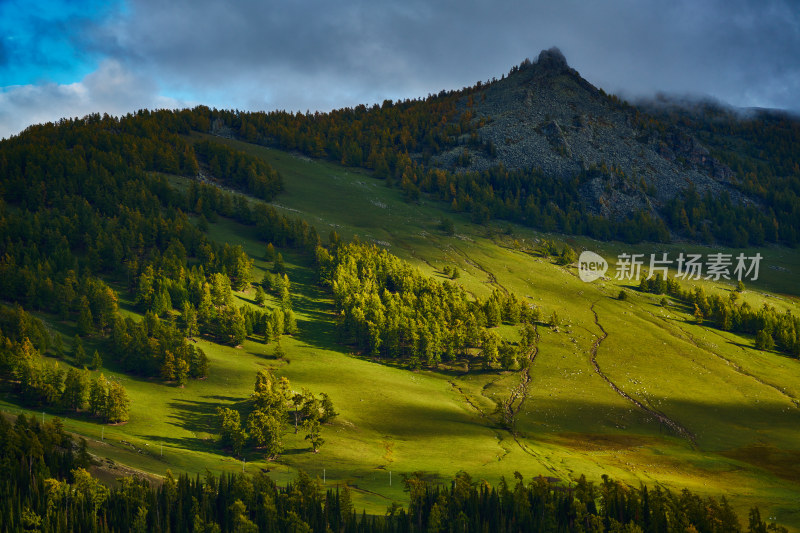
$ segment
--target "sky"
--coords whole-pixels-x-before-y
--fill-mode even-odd
[[[201,104],[225,109],[316,111],[418,97],[499,77],[527,57],[535,59],[540,51],[555,46],[562,50],[570,65],[594,85],[627,98],[649,97],[659,92],[680,96],[710,97],[737,107],[767,107],[800,111],[800,0],[565,0],[557,1],[399,0],[0,0],[0,137],[10,137],[32,124],[97,112],[119,115],[145,108],[182,108]]]

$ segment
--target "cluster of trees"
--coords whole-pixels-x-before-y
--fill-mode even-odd
[[[683,289],[677,280],[670,277],[664,278],[659,273],[650,279],[643,278],[640,283],[640,290],[656,294],[667,294],[693,308],[694,318],[699,322],[706,321],[723,330],[754,335],[756,348],[762,350],[777,349],[796,358],[800,358],[800,317],[796,317],[788,310],[782,313],[766,303],[759,309],[754,308],[740,298],[740,290],[731,291],[728,298],[715,294],[707,295],[702,287],[691,289]]]
[[[409,496],[408,510],[394,502],[383,517],[356,513],[348,486],[325,490],[320,482],[301,471],[295,481],[281,488],[263,472],[252,475],[236,474],[174,477],[170,472],[157,487],[138,477],[125,477],[109,488],[86,471],[92,463],[85,440],[75,443],[57,418],[44,424],[21,414],[12,425],[0,414],[0,528],[4,531],[76,531],[81,532],[146,531],[245,532],[268,531],[374,533],[518,531],[583,532],[639,531],[646,533],[666,533],[674,531],[776,533],[787,532],[782,526],[765,523],[756,507],[750,510],[745,528],[725,498],[701,497],[685,489],[679,493],[660,488],[634,488],[605,476],[598,485],[583,478],[568,486],[537,476],[526,483],[518,473],[513,486],[504,480],[496,487],[473,481],[467,473],[459,473],[447,487],[428,482],[418,473],[405,476],[404,483]]]
[[[60,336],[50,334],[41,321],[17,307],[13,310],[0,307],[0,380],[12,383],[23,403],[30,406],[60,408],[76,411],[87,408],[90,413],[108,422],[120,422],[128,419],[129,400],[125,389],[118,381],[106,379],[103,375],[90,379],[88,371],[70,367],[65,372],[57,362],[47,362],[40,354],[52,345],[57,356],[62,349]]]
[[[578,256],[574,249],[567,244],[564,244],[560,247],[554,240],[543,239],[539,247],[539,251],[543,256],[551,259],[558,264],[563,266],[571,264],[578,260]]]
[[[652,193],[646,183],[628,180],[621,171],[603,165],[580,172],[571,181],[545,176],[535,168],[511,171],[498,165],[484,172],[453,172],[430,165],[431,156],[458,145],[465,145],[455,167],[468,166],[471,157],[467,147],[496,156],[496,146],[481,140],[476,130],[483,124],[474,118],[472,104],[483,83],[474,86],[418,100],[336,110],[329,113],[248,113],[197,108],[192,110],[197,124],[224,123],[246,141],[270,145],[373,170],[376,177],[401,187],[407,199],[416,200],[423,191],[451,204],[454,210],[470,212],[477,223],[493,218],[511,220],[550,231],[587,235],[599,239],[617,239],[629,242],[670,240],[670,229],[695,239],[740,246],[779,242],[793,245],[800,241],[800,192],[798,188],[800,169],[797,159],[799,122],[789,116],[761,113],[744,118],[734,113],[708,108],[699,113],[668,107],[661,109],[636,109],[602,93],[613,107],[627,109],[644,132],[643,140],[653,133],[666,145],[680,145],[687,137],[679,132],[686,130],[710,147],[713,155],[734,170],[738,179],[736,187],[763,200],[765,209],[733,204],[729,196],[695,198],[691,190],[669,202],[662,211],[663,220],[645,211],[634,212],[622,221],[590,215],[578,191],[582,183],[599,175],[608,180],[618,177],[633,189]],[[468,103],[461,107],[456,103],[464,100]],[[732,137],[741,142],[730,143]]]
[[[246,112],[210,109],[206,107],[197,107],[191,111],[202,131],[213,131],[218,124],[224,124],[246,141],[274,146],[287,151],[299,151],[312,157],[325,158],[345,165],[371,168],[381,178],[395,175],[398,165],[402,176],[403,164],[399,159],[407,158],[409,153],[420,153],[426,159],[448,147],[456,145],[460,137],[474,131],[479,124],[473,122],[471,113],[458,116],[457,103],[460,97],[471,89],[443,92],[422,99],[393,102],[389,100],[369,108],[363,105],[335,110],[328,113],[295,113],[282,111],[264,112]],[[204,130],[201,124],[208,124]]]
[[[255,197],[267,201],[272,200],[277,194],[283,190],[283,180],[279,173],[268,164],[262,160],[249,155],[244,152],[233,149],[225,145],[205,140],[194,144],[194,151],[202,162],[206,164],[211,174],[224,183],[245,191]]]
[[[20,353],[19,361],[12,375],[16,381],[20,397],[25,404],[39,407],[60,408],[76,411],[86,409],[90,414],[110,423],[128,421],[130,400],[125,389],[118,380],[109,380],[101,373],[98,377],[90,378],[86,370],[80,371],[71,366],[65,373],[57,363],[48,364],[36,356],[26,355],[24,349]]]
[[[433,280],[383,249],[358,243],[333,246],[332,254],[320,246],[317,252],[317,268],[320,281],[332,289],[338,314],[339,331],[342,341],[354,343],[365,353],[373,356],[405,359],[413,366],[426,365],[435,366],[442,361],[479,357],[485,369],[500,366],[507,369],[518,367],[520,353],[528,347],[502,340],[493,328],[501,324],[532,323],[539,318],[539,310],[520,301],[513,295],[496,290],[484,301],[470,299],[462,287],[455,284]]]
[[[118,315],[113,322],[111,333],[107,342],[108,352],[126,372],[152,377],[160,377],[166,381],[175,381],[180,387],[186,384],[188,378],[202,379],[208,375],[208,358],[201,348],[197,347],[186,338],[192,335],[191,324],[184,324],[184,329],[180,328],[174,320],[164,321],[151,312],[147,312],[142,320],[136,321],[129,317],[123,318]],[[182,318],[187,319],[187,313]]]
[[[663,206],[663,220],[642,209],[619,221],[591,215],[578,192],[582,184],[598,175],[620,181],[647,192],[648,185],[627,179],[620,170],[601,165],[580,172],[571,180],[559,180],[534,169],[509,170],[499,164],[483,172],[457,172],[431,166],[430,157],[459,144],[484,151],[492,158],[497,148],[481,140],[476,130],[483,124],[473,115],[474,96],[484,87],[480,82],[473,87],[432,95],[424,99],[335,110],[328,113],[247,112],[219,110],[202,107],[179,111],[142,112],[117,119],[99,115],[31,128],[0,146],[0,176],[9,176],[4,192],[8,202],[32,208],[70,200],[77,190],[72,182],[75,175],[89,174],[89,203],[113,209],[123,197],[125,205],[142,191],[129,187],[121,197],[94,186],[115,178],[112,167],[129,167],[128,178],[142,170],[195,176],[199,159],[219,180],[268,200],[283,189],[280,176],[261,160],[209,140],[192,144],[185,136],[193,130],[212,133],[226,128],[246,140],[373,170],[375,176],[400,187],[411,201],[424,192],[450,203],[455,211],[468,211],[477,223],[493,218],[511,220],[550,231],[587,235],[601,239],[668,241],[668,228],[700,240],[715,240],[735,245],[783,242],[793,245],[800,241],[800,192],[797,185],[800,168],[796,159],[798,122],[790,117],[762,114],[749,118],[712,110],[694,113],[673,109],[645,111],[627,106],[647,138],[654,131],[664,143],[681,144],[683,127],[713,149],[712,154],[736,171],[738,188],[761,199],[763,209],[734,204],[727,195],[698,197],[691,189]],[[176,200],[184,211],[202,213],[207,218],[219,213],[253,224],[256,217],[244,200],[198,183],[189,194],[189,202]],[[170,189],[162,177],[149,177],[162,192]],[[51,178],[45,187],[30,187],[44,176]],[[112,265],[114,258],[98,253],[97,260]],[[277,234],[263,239],[284,245]],[[465,148],[459,161],[466,165],[469,155]],[[606,97],[610,106],[621,106],[613,97]],[[97,244],[114,248],[113,239]],[[726,140],[732,137],[742,140],[734,146]]]
[[[412,162],[404,171],[399,185],[408,197],[413,197],[416,190],[428,193],[438,199],[449,204],[453,211],[470,213],[473,223],[485,223],[490,219],[504,219],[539,228],[549,232],[556,231],[571,234],[580,234],[603,240],[616,239],[628,242],[651,241],[669,241],[669,230],[662,221],[642,209],[620,220],[614,220],[591,214],[581,197],[580,189],[583,184],[594,177],[593,171],[583,171],[570,180],[560,180],[544,174],[537,169],[507,169],[501,164],[481,172],[453,172]]]
[[[768,242],[774,243],[783,241],[793,246],[798,242],[794,229],[785,227],[778,223],[774,212],[752,205],[735,205],[727,191],[717,195],[707,192],[701,197],[693,186],[691,186],[675,197],[667,201],[662,211],[670,227],[691,238],[706,243],[720,242],[734,247],[761,246]]]
[[[207,227],[207,223],[216,221],[218,216],[230,218],[242,224],[255,227],[256,236],[263,241],[270,242],[283,247],[290,246],[312,252],[320,240],[315,228],[300,218],[290,218],[278,212],[274,207],[260,202],[252,204],[243,196],[228,193],[215,186],[195,181],[191,181],[185,197],[179,203],[179,207],[200,217],[200,229]]]
[[[207,277],[201,265],[182,272],[180,277],[170,279],[157,278],[153,282],[151,273],[145,272],[140,278],[137,290],[137,302],[146,302],[144,295],[151,294],[153,302],[165,301],[167,319],[161,319],[157,313],[160,304],[146,311],[143,319],[137,322],[130,318],[124,319],[118,315],[113,319],[108,345],[110,354],[128,371],[150,376],[160,376],[166,381],[174,381],[182,387],[188,378],[202,378],[208,375],[208,359],[204,352],[190,341],[201,334],[219,343],[238,345],[251,335],[262,335],[266,343],[278,339],[285,334],[295,334],[297,330],[296,318],[291,308],[288,276],[275,276],[276,281],[270,281],[270,287],[275,286],[283,297],[281,309],[259,309],[235,304],[229,276],[218,272]],[[171,311],[180,302],[180,321]],[[256,289],[263,291],[260,284]],[[264,304],[263,296],[259,305]]]
[[[800,161],[797,156],[800,151],[800,121],[788,114],[772,111],[757,111],[746,115],[712,104],[699,104],[691,108],[676,106],[663,106],[651,108],[638,119],[651,130],[658,130],[663,138],[669,139],[685,133],[694,136],[710,149],[712,155],[733,170],[736,178],[734,186],[746,193],[758,197],[761,205],[732,205],[728,194],[717,197],[706,195],[700,198],[689,190],[685,196],[672,201],[665,211],[670,218],[673,228],[695,238],[706,240],[714,239],[734,246],[760,245],[766,242],[781,242],[793,246],[800,243]]]
[[[235,409],[219,407],[217,411],[221,444],[232,450],[234,454],[240,455],[245,445],[249,444],[262,451],[270,461],[276,458],[284,451],[282,437],[288,424],[293,424],[295,434],[302,428],[306,433],[305,438],[311,446],[314,453],[318,452],[324,441],[321,435],[321,426],[337,416],[332,402],[329,396],[323,392],[319,398],[306,388],[299,392],[292,392],[289,380],[285,377],[277,378],[270,368],[258,372],[251,400],[250,411],[245,424],[242,423],[242,414]]]

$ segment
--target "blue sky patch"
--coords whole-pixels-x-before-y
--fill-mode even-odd
[[[84,46],[87,34],[114,14],[120,12],[124,7],[120,1],[97,0],[72,1],[68,0],[48,0],[32,2],[28,0],[3,0],[0,5],[0,86],[35,84],[50,82],[59,83],[71,83],[79,80],[97,68],[100,58]]]

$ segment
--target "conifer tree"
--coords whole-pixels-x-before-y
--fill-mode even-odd
[[[64,407],[77,411],[82,408],[86,401],[86,397],[88,385],[88,379],[84,373],[74,368],[70,368],[67,372],[65,379],[63,397],[62,395]]]
[[[92,370],[97,371],[101,369],[103,364],[103,362],[98,350],[95,350],[92,357],[91,366]]]
[[[80,367],[84,366],[87,362],[87,355],[83,346],[82,340],[80,336],[76,334],[74,338],[73,347],[73,353],[74,361],[76,366]]]

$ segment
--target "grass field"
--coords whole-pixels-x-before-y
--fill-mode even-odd
[[[239,349],[198,341],[210,358],[210,376],[181,388],[105,371],[122,379],[132,399],[131,418],[125,425],[103,427],[87,419],[67,420],[66,428],[90,437],[93,452],[147,472],[267,470],[281,483],[302,468],[331,484],[347,483],[357,488],[357,504],[381,515],[392,501],[406,502],[400,474],[421,470],[443,482],[460,470],[493,483],[518,471],[526,476],[547,475],[568,481],[582,474],[595,481],[604,473],[632,484],[658,484],[675,490],[685,487],[705,495],[725,495],[743,517],[753,504],[762,507],[762,514],[800,532],[800,361],[752,349],[753,339],[697,325],[680,305],[660,306],[658,297],[631,290],[625,302],[615,298],[624,284],[612,278],[584,284],[573,267],[560,267],[543,257],[523,251],[545,237],[598,252],[612,262],[620,252],[711,252],[709,248],[678,244],[633,246],[542,234],[513,225],[476,226],[434,202],[404,203],[398,192],[363,172],[234,141],[225,141],[267,160],[285,176],[286,190],[273,205],[316,226],[322,236],[334,229],[343,237],[378,243],[430,275],[440,277],[443,265],[456,265],[462,274],[458,281],[472,294],[485,296],[498,287],[541,307],[545,318],[555,310],[563,321],[557,332],[541,325],[539,350],[530,371],[531,383],[513,432],[499,427],[493,414],[496,403],[520,382],[520,372],[409,371],[356,356],[335,343],[332,301],[313,283],[310,258],[282,249],[291,280],[300,333],[282,341],[289,362],[272,359],[273,346],[249,339]],[[244,463],[227,456],[214,441],[214,412],[218,406],[245,405],[258,369],[269,366],[290,379],[294,388],[329,393],[340,415],[323,433],[325,442],[319,454],[312,453],[300,434],[286,433],[284,455],[272,463],[251,452]],[[756,308],[765,302],[798,313],[800,251],[774,248],[758,250],[764,256],[760,279],[749,284],[744,297]],[[256,241],[250,229],[222,219],[210,227],[211,238],[241,245],[256,259],[255,281],[269,265],[260,258],[265,244]],[[437,227],[443,215],[455,221],[456,235],[447,237]],[[730,291],[732,284],[701,281],[707,291]],[[9,396],[0,399],[0,409],[20,411]],[[685,428],[692,438],[679,434],[664,423],[665,418]],[[71,325],[53,323],[71,338]],[[241,293],[241,304],[248,303],[253,294]]]

